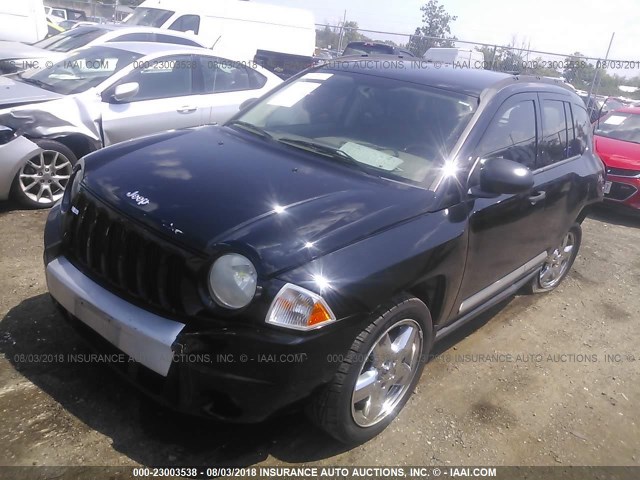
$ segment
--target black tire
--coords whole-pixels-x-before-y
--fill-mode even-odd
[[[574,223],[563,240],[572,234],[573,238],[573,247],[570,255],[566,261],[566,268],[564,268],[560,276],[551,284],[545,283],[542,278],[549,261],[549,258],[525,288],[525,292],[531,294],[543,293],[551,291],[559,286],[569,273],[577,255],[581,244],[582,231],[580,223]]]
[[[13,181],[11,194],[14,199],[25,207],[34,209],[41,208],[50,208],[61,198],[60,187],[54,182],[58,182],[63,188],[68,180],[61,180],[57,177],[70,176],[73,167],[77,161],[76,155],[66,146],[61,143],[51,140],[38,139],[40,140],[33,140],[43,151],[44,158],[39,154],[28,160],[21,166]],[[38,170],[30,165],[29,161],[37,162],[35,164],[46,163],[48,158],[51,162],[57,153],[58,155],[56,162],[63,162],[65,158],[70,165],[59,171],[60,175],[56,175],[55,179],[51,180],[47,177],[36,181],[32,191],[25,192],[23,185],[24,179],[21,182],[21,175],[38,175]],[[50,196],[45,192],[39,201],[35,198],[32,192],[39,187],[38,183],[45,185],[49,185],[49,190],[52,192]],[[45,159],[44,163],[41,158]]]
[[[356,338],[331,383],[314,397],[306,410],[312,422],[336,439],[348,445],[361,444],[376,436],[388,426],[402,409],[410,397],[421,375],[433,342],[431,315],[426,305],[418,299],[407,294],[394,299],[372,315],[373,321]],[[352,403],[355,385],[363,367],[368,360],[373,348],[384,335],[396,325],[403,326],[403,321],[413,321],[410,325],[419,325],[422,336],[421,347],[411,382],[390,413],[373,425],[364,427],[356,423],[352,409]]]

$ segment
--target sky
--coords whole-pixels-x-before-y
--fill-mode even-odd
[[[518,44],[530,44],[530,49],[568,54],[578,51],[591,57],[604,57],[613,31],[615,36],[609,58],[640,62],[640,0],[602,0],[591,2],[572,0],[439,0],[448,12],[459,17],[452,25],[452,33],[460,39],[486,43],[509,44],[515,35]],[[402,33],[412,33],[421,23],[420,7],[428,0],[258,0],[264,3],[268,3],[311,10],[315,15],[316,23],[336,23],[341,21],[346,9],[348,21],[356,21],[361,28]],[[634,76],[640,73],[640,66],[636,65],[635,71],[624,76]]]

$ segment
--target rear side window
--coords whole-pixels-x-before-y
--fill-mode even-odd
[[[118,42],[154,42],[154,33],[130,33],[112,39],[107,43]]]
[[[59,34],[41,41],[34,44],[34,46],[56,52],[68,52],[85,46],[89,43],[108,33],[109,31],[101,28],[87,27],[79,27],[74,29],[68,30]]]
[[[198,34],[200,25],[200,15],[183,15],[173,22],[169,29],[177,31],[186,32],[192,31],[193,33]]]
[[[162,43],[174,44],[181,45],[196,47],[201,47],[201,45],[196,42],[189,39],[176,36],[161,34],[156,34],[156,41]]]
[[[212,57],[201,57],[201,64],[204,77],[204,90],[205,94],[247,90],[255,88],[252,84],[251,70],[242,64],[223,59]]]
[[[502,158],[518,162],[530,169],[535,169],[537,144],[536,115],[535,106],[533,100],[523,100],[518,102],[504,104],[497,113],[482,139],[478,148],[478,156],[485,159],[494,158]]]
[[[555,100],[542,100],[542,120],[543,136],[541,144],[539,163],[538,167],[544,167],[569,158],[568,145],[568,124],[565,112],[564,102]]]

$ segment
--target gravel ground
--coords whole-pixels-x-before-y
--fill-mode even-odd
[[[230,426],[196,420],[165,411],[140,395],[106,367],[77,363],[35,363],[27,360],[31,354],[90,353],[79,337],[63,323],[48,298],[42,263],[42,233],[47,211],[23,211],[6,204],[0,206],[0,400],[0,466],[146,465],[207,465],[270,466],[302,463],[320,465],[640,465],[640,306],[640,217],[629,217],[601,209],[583,223],[583,245],[570,276],[556,291],[546,295],[519,296],[496,308],[436,347],[437,358],[428,365],[415,393],[398,419],[383,434],[366,444],[346,451],[308,423],[300,413],[253,426]]]

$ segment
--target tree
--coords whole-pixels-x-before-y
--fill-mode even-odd
[[[409,50],[416,56],[422,57],[429,48],[436,47],[453,47],[457,38],[451,35],[451,23],[455,21],[459,17],[448,14],[442,5],[439,4],[438,0],[429,0],[429,2],[421,7],[423,25],[416,28],[415,34],[410,39],[408,46]]]
[[[589,90],[593,82],[595,76],[596,70],[592,64],[588,62],[584,55],[579,52],[575,52],[572,56],[565,58],[565,68],[563,71],[563,75],[566,80],[578,89]],[[603,74],[606,75],[606,70]]]

